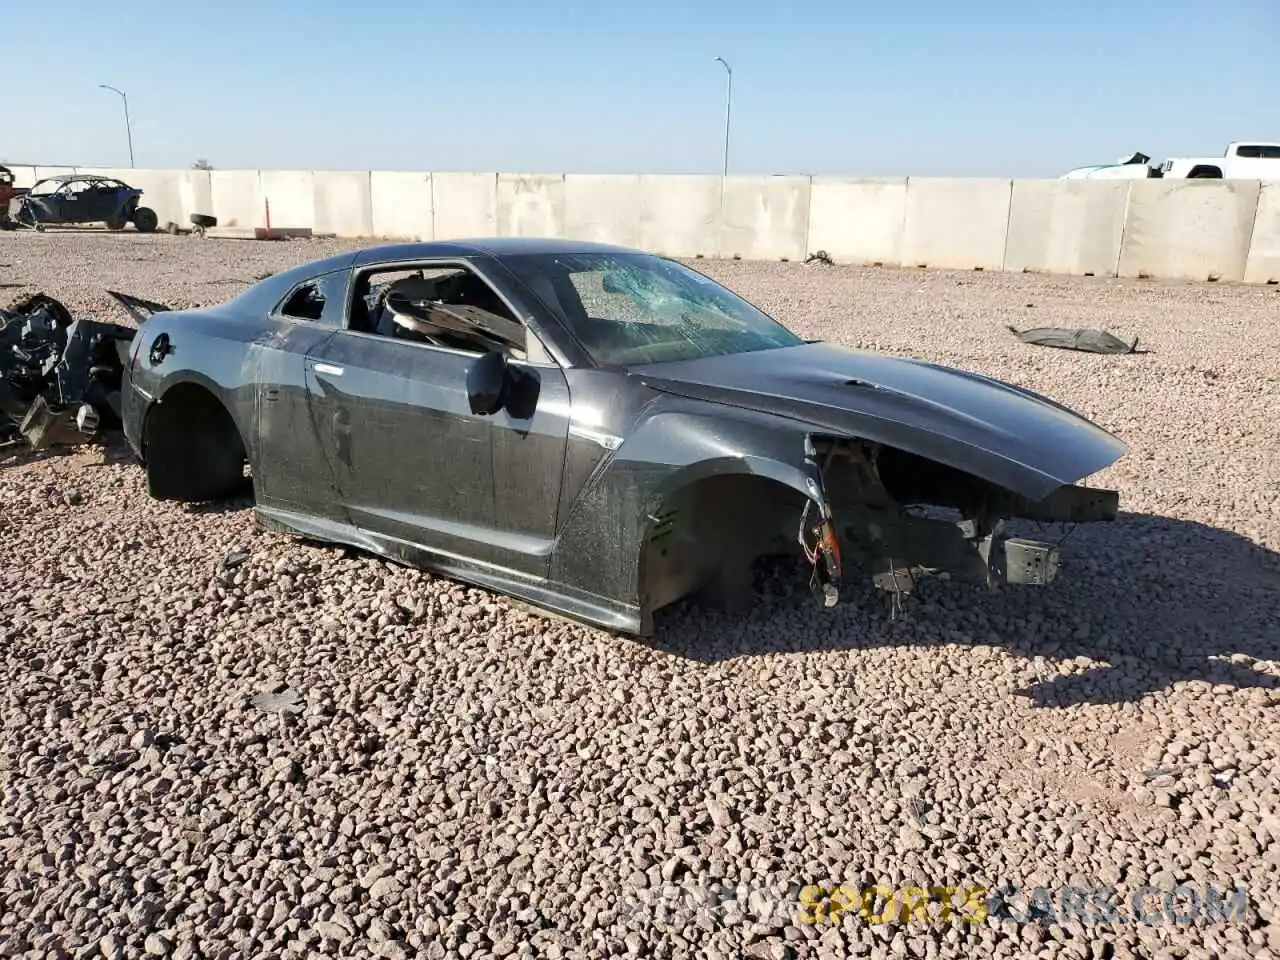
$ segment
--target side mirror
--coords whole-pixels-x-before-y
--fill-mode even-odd
[[[471,412],[487,416],[502,409],[506,399],[507,387],[509,381],[506,358],[501,352],[490,351],[477,358],[467,371],[466,385]]]

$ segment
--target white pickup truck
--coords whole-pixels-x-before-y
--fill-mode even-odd
[[[1238,141],[1230,144],[1221,157],[1171,158],[1156,166],[1149,163],[1150,157],[1141,153],[1135,153],[1113,164],[1093,165],[1074,169],[1063,175],[1062,179],[1128,179],[1171,178],[1280,180],[1280,143],[1267,143],[1255,141]]]
[[[1159,168],[1161,178],[1244,179],[1263,180],[1280,180],[1280,143],[1263,143],[1255,141],[1238,141],[1230,144],[1224,154],[1219,157],[1167,158]]]

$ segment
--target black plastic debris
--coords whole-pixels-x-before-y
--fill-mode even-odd
[[[1075,350],[1103,354],[1130,354],[1136,352],[1138,337],[1129,344],[1106,331],[1087,328],[1065,328],[1043,327],[1019,331],[1012,326],[1008,326],[1009,330],[1025,343],[1053,348]]]
[[[134,330],[126,326],[73,317],[64,305],[45,294],[36,294],[16,300],[8,309],[0,309],[0,438],[24,437],[34,449],[81,443],[120,423],[120,390]]]
[[[807,257],[804,262],[807,263],[817,262],[829,266],[834,265],[834,261],[825,250],[818,250]]]

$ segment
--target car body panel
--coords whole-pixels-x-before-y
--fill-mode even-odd
[[[476,583],[605,627],[646,634],[652,627],[651,571],[668,561],[666,545],[708,535],[687,496],[741,480],[745,490],[777,490],[786,503],[825,505],[824,475],[814,459],[814,438],[842,438],[902,449],[1034,502],[1108,465],[1126,450],[1115,437],[1054,401],[1011,385],[926,362],[862,353],[823,343],[621,368],[598,366],[544,302],[503,261],[527,252],[640,253],[607,244],[511,239],[387,245],[341,254],[268,277],[220,306],[155,313],[142,324],[126,379],[123,420],[130,445],[145,462],[148,416],[178,385],[199,384],[227,408],[245,443],[259,519],[270,527],[346,544]],[[468,383],[482,353],[398,340],[353,329],[351,278],[366,267],[454,261],[470,266],[501,295],[548,356],[508,359],[506,405],[491,414],[472,409]],[[343,298],[340,311],[327,302],[318,321],[284,317],[280,305],[297,284],[320,277]],[[751,532],[749,523],[726,524],[725,538]],[[789,532],[804,521],[798,510],[782,518]]]
[[[828,429],[897,447],[974,474],[1037,501],[1057,487],[1097,472],[1127,451],[1123,442],[1054,401],[1006,383],[922,361],[856,351],[828,343],[813,343],[797,347],[635,368],[633,372],[662,390],[725,404],[767,410]]]

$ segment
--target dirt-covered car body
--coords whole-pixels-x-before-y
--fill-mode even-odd
[[[916,577],[935,572],[992,583],[1048,583],[1058,567],[1053,546],[1007,536],[1005,519],[1108,520],[1117,512],[1116,494],[1073,485],[1124,454],[1121,441],[1050,399],[971,373],[803,340],[703,274],[670,260],[623,248],[559,240],[497,239],[384,246],[346,253],[272,276],[218,307],[157,313],[141,324],[125,379],[124,424],[129,443],[146,464],[150,493],[160,499],[210,500],[251,485],[258,518],[268,526],[355,547],[491,588],[606,627],[648,635],[656,609],[703,587],[731,600],[748,590],[754,557],[793,550],[805,557],[819,601],[834,604],[848,565],[856,563],[881,587],[906,592]]]
[[[157,216],[151,209],[140,205],[143,191],[112,177],[84,174],[64,174],[38,180],[28,191],[10,201],[10,218],[19,223],[33,226],[40,225],[81,224],[101,222],[113,229],[122,229],[131,221],[140,232],[154,231],[157,225]]]

